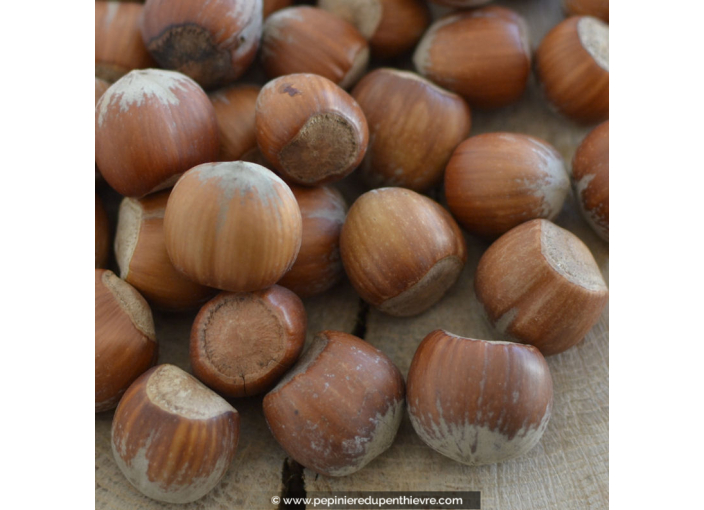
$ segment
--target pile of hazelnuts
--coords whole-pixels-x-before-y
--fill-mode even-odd
[[[391,446],[406,408],[417,434],[434,450],[469,465],[501,462],[531,450],[547,427],[554,395],[546,357],[576,345],[599,319],[609,292],[591,252],[579,238],[551,222],[560,212],[571,187],[588,223],[608,242],[608,1],[567,0],[567,17],[547,34],[536,51],[534,68],[546,101],[569,122],[600,124],[583,140],[568,171],[560,154],[548,142],[519,133],[491,133],[469,137],[471,108],[494,109],[518,101],[527,86],[532,60],[526,25],[520,14],[482,0],[432,0],[455,9],[433,21],[425,0],[319,0],[317,6],[291,6],[289,0],[149,0],[141,3],[96,2],[96,175],[123,196],[113,243],[105,213],[96,195],[96,412],[114,409],[111,444],[118,467],[137,489],[156,500],[182,503],[199,499],[217,485],[233,460],[239,437],[239,416],[227,399],[263,394],[263,412],[274,438],[293,459],[319,474],[343,477],[360,469]],[[462,230],[493,241],[478,263],[475,292],[497,334],[494,340],[463,338],[442,330],[431,332],[417,348],[406,382],[390,357],[361,339],[340,331],[322,331],[303,354],[307,324],[303,298],[327,292],[345,275],[362,299],[386,314],[403,317],[419,314],[438,302],[459,277],[468,257]],[[151,307],[177,311],[200,308],[189,337],[192,375],[173,365],[157,365],[157,344]],[[349,207],[333,184],[357,169],[369,189]],[[384,67],[367,72],[370,54],[379,60],[411,54],[416,73]],[[257,59],[269,81],[262,87],[237,83]],[[423,194],[443,182],[446,208]],[[103,269],[113,247],[120,276]]]

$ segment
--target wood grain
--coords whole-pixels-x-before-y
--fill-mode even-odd
[[[609,358],[608,307],[584,341],[564,353],[548,358],[554,385],[554,407],[552,419],[540,443],[525,456],[496,465],[476,467],[463,466],[431,450],[415,434],[406,415],[393,447],[359,472],[344,478],[323,477],[305,469],[302,476],[306,491],[389,490],[481,490],[483,509],[576,509],[608,507],[608,380]],[[392,318],[372,309],[366,313],[366,328],[358,328],[360,301],[347,280],[319,297],[304,300],[309,320],[308,340],[321,329],[335,329],[346,332],[365,331],[364,338],[391,357],[405,376],[418,343],[431,331],[440,327],[460,335],[491,339],[491,330],[482,317],[472,284],[478,260],[489,243],[468,235],[468,262],[458,282],[439,303],[418,317]],[[248,509],[271,508],[270,497],[283,493],[282,470],[287,457],[268,431],[261,409],[261,398],[231,400],[242,418],[240,446],[234,462],[220,486],[202,500],[177,508],[190,509]],[[494,131],[515,131],[539,137],[553,144],[568,162],[590,127],[578,126],[552,112],[543,99],[533,77],[521,102],[494,112],[473,112],[471,135]],[[113,461],[110,446],[111,413],[96,414],[96,509],[135,510],[170,507],[142,496],[128,484]],[[160,346],[160,362],[171,362],[188,370],[188,334],[195,314],[173,315],[154,314]],[[543,35],[563,18],[560,0],[517,0],[494,2],[515,9],[527,18],[531,34],[531,45],[535,49]],[[556,222],[579,236],[591,249],[608,283],[608,244],[597,237],[580,215],[572,195]],[[349,204],[363,189],[355,173],[338,185]],[[436,190],[430,196],[443,201],[442,195]]]

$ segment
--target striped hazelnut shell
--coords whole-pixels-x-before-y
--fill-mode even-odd
[[[590,124],[607,120],[609,115],[609,26],[596,18],[585,16],[576,16],[567,19],[556,26],[545,36],[536,52],[536,73],[546,98],[557,111],[569,118],[581,123]]]
[[[189,76],[206,89],[225,85],[233,82],[246,71],[255,59],[262,30],[262,0],[148,0],[145,5],[141,26],[142,38],[150,53],[163,68],[176,70]]]
[[[105,411],[114,408],[131,383],[156,362],[158,351],[152,314],[148,304],[140,294],[130,285],[119,278],[109,270],[95,269],[95,412]]]
[[[181,311],[197,307],[215,294],[215,290],[192,281],[175,269],[168,256],[165,245],[164,224],[164,216],[170,191],[166,190],[140,199],[124,198],[119,208],[117,228],[115,238],[115,253],[120,272],[120,277],[132,285],[152,304],[158,308],[171,311]]]
[[[560,212],[570,187],[569,179],[562,156],[549,144],[543,140],[523,134],[498,132],[483,134],[469,138],[460,144],[452,155],[445,172],[445,194],[449,210],[462,226],[472,233],[487,237],[497,237],[523,222],[538,218],[554,219]]]
[[[147,69],[132,71],[114,84],[104,93],[96,105],[95,124],[96,163],[108,184],[122,195],[133,197],[139,197],[171,187],[182,173],[196,165],[217,159],[218,150],[218,127],[213,107],[204,91],[193,80],[182,74],[171,71]]]
[[[407,396],[409,414],[413,427],[424,442],[436,451],[463,464],[478,465],[502,462],[526,453],[537,444],[547,427],[551,414],[553,402],[553,386],[548,366],[543,356],[535,347],[515,343],[465,338],[437,329],[425,337],[416,351],[409,370]]]
[[[291,188],[300,208],[302,219],[302,239],[301,248],[291,269],[279,280],[278,284],[291,290],[301,297],[308,297],[323,293],[342,279],[344,272],[340,255],[339,244],[340,233],[347,213],[347,205],[340,192],[331,186],[305,187],[291,185]]]
[[[460,96],[439,87],[417,74],[388,68],[381,68],[369,73],[355,87],[352,94],[364,112],[370,129],[370,142],[361,167],[362,176],[369,187],[398,186],[418,191],[426,190],[439,182],[449,159],[457,145],[468,136],[471,125],[470,107]]]
[[[263,406],[266,421],[275,438],[292,458],[309,469],[327,476],[346,476],[361,469],[384,451],[392,444],[403,416],[405,387],[401,373],[385,354],[359,338],[342,332],[326,331],[317,334],[309,348],[275,388],[264,397]]]
[[[188,503],[201,498],[213,489],[225,475],[235,455],[239,438],[240,420],[237,411],[223,399],[193,377],[174,365],[164,364],[153,368],[144,374],[126,392],[113,417],[111,440],[113,455],[120,470],[134,487],[150,498],[167,503]]]
[[[425,34],[416,48],[413,58],[416,71],[439,85],[463,96],[471,106],[486,109],[502,107],[518,100],[526,89],[531,67],[531,57],[525,20],[512,10],[496,6],[490,6],[479,9],[452,13],[434,22]]]
[[[311,74],[293,74],[276,78],[265,85],[259,94],[256,105],[255,123],[257,143],[263,155],[281,175],[285,179],[296,184],[311,186],[324,184],[341,179],[353,171],[361,162],[367,149],[369,132],[364,114],[354,99],[342,89],[326,78]]]
[[[340,246],[343,264],[349,280],[362,298],[385,313],[396,316],[412,316],[422,312],[437,302],[456,281],[467,259],[466,245],[460,229],[450,214],[434,201],[413,191],[401,188],[381,188],[366,193],[359,197],[351,207],[341,233]]]
[[[537,219],[519,225],[502,236],[491,245],[480,259],[475,276],[475,291],[488,319],[502,338],[536,346],[545,356],[561,353],[580,342],[598,320],[608,300],[608,289],[595,260],[588,248],[578,237],[546,220]]]
[[[268,17],[264,25],[262,37],[261,62],[266,73],[269,78],[298,73],[308,73],[323,76],[343,88],[351,87],[364,74],[369,60],[369,49],[367,41],[352,24],[333,14],[322,9],[308,6],[294,6],[277,11]]]
[[[601,238],[608,242],[609,238],[609,122],[606,121],[592,130],[582,142],[575,153],[571,170],[573,187],[583,215],[587,222]]]
[[[278,281],[293,265],[301,245],[302,223],[299,207],[289,187],[271,171],[254,163],[238,162],[207,163],[193,168],[184,174],[172,191],[167,204],[164,220],[165,243],[168,254],[174,266],[192,280],[204,285],[234,292],[249,292],[269,287]]]

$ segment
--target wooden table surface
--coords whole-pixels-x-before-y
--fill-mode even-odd
[[[137,510],[170,507],[189,509],[247,509],[276,508],[269,502],[272,496],[306,491],[427,490],[481,490],[482,509],[579,509],[608,507],[608,307],[582,343],[564,353],[548,358],[554,384],[554,407],[551,421],[539,445],[522,457],[496,465],[469,467],[455,462],[431,450],[416,435],[406,414],[393,446],[359,472],[343,478],[322,477],[290,461],[268,431],[261,408],[261,398],[230,400],[241,416],[240,444],[234,461],[221,484],[203,499],[187,505],[168,505],[153,501],[134,490],[122,475],[112,457],[110,442],[111,412],[96,414],[96,509]],[[480,308],[472,287],[476,264],[489,243],[468,235],[469,260],[458,282],[438,304],[414,318],[392,318],[364,305],[346,280],[320,297],[304,300],[309,322],[308,342],[317,331],[331,329],[357,334],[390,356],[405,376],[418,343],[430,332],[439,327],[464,336],[491,339],[493,333],[480,314]],[[590,127],[578,126],[552,113],[543,100],[533,77],[521,102],[494,112],[473,112],[471,135],[494,131],[514,131],[538,136],[552,143],[568,162]],[[157,337],[160,344],[159,363],[172,363],[190,371],[187,340],[195,313],[174,315],[155,312]],[[548,30],[563,18],[559,0],[517,0],[494,2],[517,10],[529,21],[533,50]],[[608,284],[608,244],[599,239],[580,216],[571,195],[556,223],[572,231],[590,247]],[[353,174],[338,185],[350,204],[363,189]],[[119,198],[104,189],[99,192],[113,218]],[[441,189],[429,194],[443,203]]]

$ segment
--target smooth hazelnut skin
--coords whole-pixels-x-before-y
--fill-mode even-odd
[[[106,266],[108,261],[110,249],[110,229],[107,214],[99,197],[95,194],[95,268],[101,268]]]
[[[431,199],[407,189],[399,188],[382,188],[365,193],[359,197],[349,210],[340,238],[340,247],[344,268],[351,283],[363,299],[387,314],[397,316],[412,316],[422,312],[437,302],[456,281],[467,259],[467,252],[464,239],[458,226],[447,211]]]
[[[317,335],[310,347],[276,387],[263,398],[263,409],[267,423],[276,440],[293,459],[317,473],[329,476],[346,476],[361,469],[388,448],[393,442],[403,415],[405,390],[403,377],[391,360],[382,352],[355,336],[335,331],[323,331]]]
[[[292,268],[279,280],[278,284],[291,290],[303,298],[320,294],[329,289],[341,280],[344,273],[339,250],[339,237],[347,212],[347,205],[340,192],[331,186],[311,187],[290,186],[298,203],[302,218],[302,239],[301,248]]]
[[[548,425],[553,405],[553,385],[548,365],[538,349],[531,346],[507,342],[464,338],[442,330],[436,330],[426,336],[416,351],[408,375],[407,397],[409,414],[413,427],[424,442],[438,452],[458,462],[469,465],[478,465],[502,462],[526,453],[538,443]]]
[[[607,23],[609,22],[609,0],[563,0],[563,6],[568,16],[577,16],[586,15],[598,18]]]
[[[135,379],[156,363],[158,350],[152,315],[148,304],[135,289],[108,270],[95,269],[95,412],[107,411],[115,407],[125,391]]]
[[[369,187],[398,186],[418,191],[427,190],[441,180],[446,165],[455,147],[468,136],[471,125],[471,116],[469,106],[460,96],[440,88],[414,73],[382,68],[369,73],[357,85],[351,93],[362,109],[370,127],[370,141],[360,172]]]
[[[239,437],[240,421],[237,411],[228,403],[193,377],[174,365],[163,364],[151,369],[131,385],[118,406],[113,419],[111,440],[113,455],[120,470],[134,487],[150,498],[167,503],[187,503],[202,498],[220,482],[235,456]]]
[[[587,247],[578,237],[546,220],[537,219],[522,224],[509,231],[492,244],[480,259],[475,276],[475,291],[488,319],[502,337],[508,340],[534,345],[546,356],[560,353],[579,343],[598,320],[608,300],[608,290],[593,256]]]
[[[509,133],[488,133],[469,138],[458,146],[448,164],[445,173],[445,193],[449,210],[461,225],[470,232],[484,237],[495,238],[521,223],[537,218],[553,219],[559,214],[570,187],[569,179],[562,156],[549,144],[543,140],[528,135]]]
[[[218,127],[212,104],[198,84],[186,76],[176,72],[152,69],[132,71],[110,87],[103,95],[96,106],[95,123],[96,162],[103,176],[110,186],[123,196],[138,197],[171,187],[182,173],[196,165],[216,159],[219,150]]]
[[[190,340],[190,358],[195,376],[220,394],[230,397],[241,397],[252,396],[270,390],[299,357],[305,343],[307,322],[304,306],[299,297],[286,288],[275,285],[267,289],[250,293],[221,293],[202,307],[193,324]]]
[[[248,160],[257,149],[255,130],[255,107],[260,87],[248,85],[235,86],[219,90],[209,95],[211,101],[213,105],[219,129],[220,150],[218,160],[225,161]]]
[[[263,0],[263,18],[265,19],[272,13],[292,5],[293,0]]]
[[[312,186],[324,184],[341,179],[350,173],[361,163],[367,148],[369,137],[368,126],[363,112],[355,100],[342,89],[326,78],[311,74],[294,74],[280,77],[269,82],[262,88],[256,103],[255,126],[257,143],[263,155],[285,180],[302,185]]]
[[[254,60],[259,44],[262,28],[262,0],[147,0],[141,24],[142,38],[150,53],[163,68],[176,70],[191,77],[206,89],[222,86],[233,82],[247,70]]]
[[[609,122],[606,121],[592,130],[582,142],[575,153],[571,170],[573,187],[583,215],[587,222],[602,239],[608,242],[609,238]]]
[[[590,124],[606,120],[609,115],[608,25],[593,17],[584,16],[568,18],[552,29],[541,42],[536,53],[536,74],[541,84],[545,97],[558,112],[577,122]]]
[[[171,311],[179,311],[188,310],[199,306],[215,294],[215,290],[191,281],[173,267],[166,250],[164,235],[164,215],[170,191],[166,190],[140,199],[124,198],[120,205],[115,240],[115,252],[121,278],[133,286],[156,308]]]
[[[249,292],[266,288],[276,283],[293,264],[301,246],[302,224],[300,211],[290,188],[273,172],[256,164],[238,161],[234,162],[209,163],[197,166],[184,174],[173,189],[166,208],[164,223],[166,249],[174,266],[192,280],[204,285],[234,292]]]
[[[462,95],[472,107],[490,109],[502,107],[518,100],[526,89],[531,67],[531,57],[525,20],[512,10],[496,6],[489,6],[484,8],[450,14],[434,22],[425,34],[416,48],[413,58],[414,66],[419,73],[442,87]]]
[[[262,37],[261,62],[267,76],[271,78],[298,73],[316,74],[326,78],[345,89],[353,85],[364,74],[369,60],[369,47],[367,41],[352,24],[325,10],[307,6],[294,6],[276,12],[269,16],[264,24]]]
[[[397,56],[410,49],[416,44],[429,24],[431,18],[428,6],[421,0],[317,0],[318,7],[328,11],[353,24],[359,31],[364,38],[368,40],[373,55],[382,58]]]
[[[154,67],[155,63],[143,43],[139,27],[139,23],[143,10],[142,4],[113,1],[95,1],[95,75],[104,80],[111,83],[117,80],[127,73],[132,70]]]

